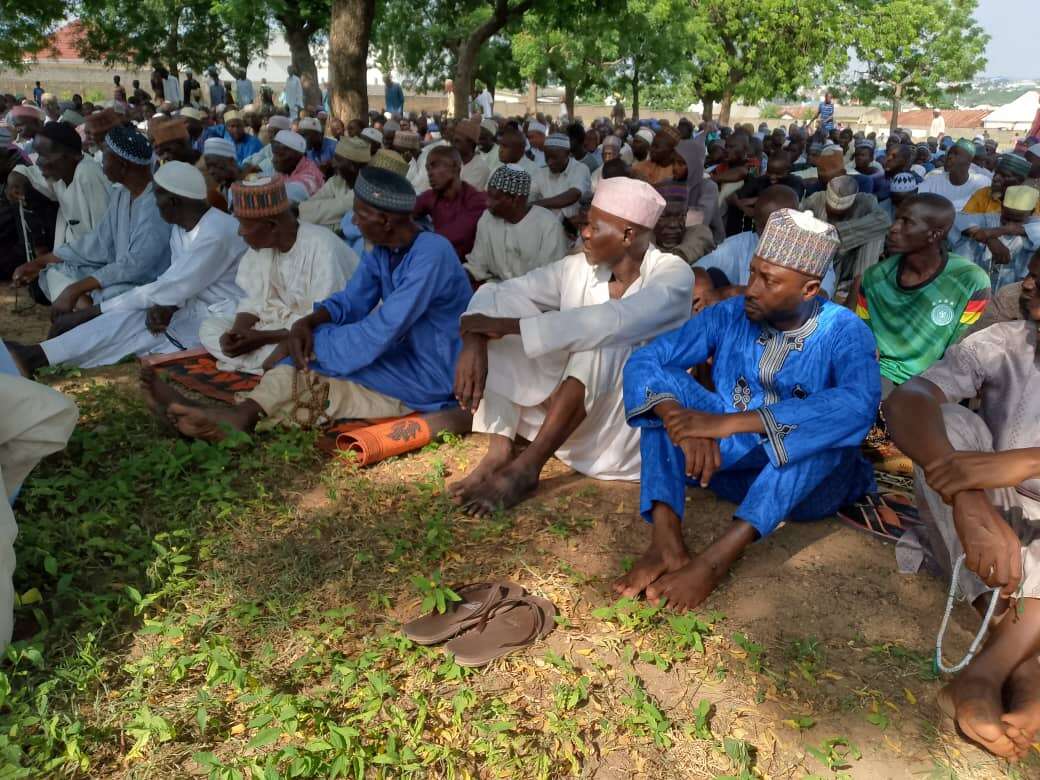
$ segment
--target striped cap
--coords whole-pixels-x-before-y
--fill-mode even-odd
[[[570,140],[567,135],[560,133],[554,133],[549,135],[544,144],[545,149],[554,148],[570,149]]]
[[[1017,154],[1003,154],[998,158],[996,170],[1010,173],[1017,176],[1028,177],[1032,166],[1024,157]]]
[[[530,194],[531,180],[530,175],[522,169],[511,165],[502,165],[493,172],[487,183],[487,190],[495,189],[509,195],[526,197]]]
[[[270,177],[254,177],[232,184],[231,188],[234,215],[238,218],[250,218],[257,219],[274,216],[290,209],[291,204],[285,189],[284,179],[280,174]]]

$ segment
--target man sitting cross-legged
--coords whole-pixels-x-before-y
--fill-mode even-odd
[[[151,174],[153,150],[147,138],[133,127],[117,126],[106,134],[102,167],[109,180],[122,186],[114,188],[105,214],[93,230],[75,241],[58,247],[53,254],[42,255],[15,270],[13,280],[16,285],[38,282],[37,294],[52,302],[52,319],[117,295],[138,285],[152,282],[168,268],[170,260],[169,238],[171,227],[161,217],[157,209]]]
[[[291,324],[312,311],[314,303],[342,289],[358,265],[358,256],[329,229],[300,221],[293,215],[282,176],[243,181],[232,185],[234,212],[240,223],[240,232],[249,248],[239,263],[236,283],[245,293],[233,312],[215,312],[201,323],[199,340],[216,359],[219,369],[260,374],[264,362],[278,344],[286,338]]]
[[[632,598],[645,591],[649,600],[665,599],[679,609],[695,608],[712,592],[735,561],[752,542],[773,532],[785,520],[822,519],[874,489],[873,472],[858,448],[874,420],[881,394],[874,344],[868,329],[848,310],[818,297],[820,280],[840,245],[835,229],[807,214],[784,208],[771,214],[758,245],[745,295],[711,306],[679,329],[658,338],[631,356],[624,370],[624,399],[628,423],[641,431],[641,513],[653,526],[651,546],[630,572],[615,583],[617,593]],[[681,536],[687,484],[698,484],[737,504],[733,523],[706,550],[691,558]],[[708,391],[686,372],[711,358],[715,391]]]
[[[238,234],[239,224],[236,219],[208,205],[205,178],[197,168],[182,162],[169,162],[157,170],[154,181],[156,202],[163,219],[174,226],[170,238],[171,266],[155,281],[70,314],[60,322],[66,331],[35,346],[10,345],[29,375],[45,365],[69,364],[86,367],[114,364],[127,355],[163,354],[199,345],[200,321],[214,311],[232,312],[242,291],[234,282],[239,260],[246,248]]]
[[[434,233],[421,231],[411,218],[416,193],[403,176],[369,166],[358,177],[355,188],[355,219],[366,239],[374,245],[344,289],[315,305],[312,313],[295,322],[285,342],[267,362],[270,366],[289,354],[293,362],[276,365],[265,373],[258,386],[233,407],[195,407],[149,371],[142,372],[143,388],[156,412],[169,418],[182,434],[211,441],[224,438],[228,427],[249,432],[263,416],[278,422],[320,424],[340,418],[378,418],[404,415],[412,411],[432,411],[453,406],[452,382],[460,345],[458,322],[471,297],[471,286],[448,240]]]
[[[894,391],[883,406],[893,440],[915,464],[915,491],[923,528],[906,532],[897,545],[901,570],[915,570],[923,560],[925,547],[949,580],[958,557],[966,555],[957,590],[982,613],[991,599],[987,588],[998,588],[1004,597],[984,648],[940,694],[940,707],[968,737],[996,755],[1013,759],[1025,756],[1040,734],[1040,471],[1040,372],[1036,360],[1040,296],[1034,287],[1025,320],[995,324],[950,347],[942,359]],[[982,395],[978,415],[957,404]]]
[[[463,350],[457,369],[456,394],[462,407],[474,412],[473,430],[490,434],[487,456],[467,478],[450,487],[454,500],[476,516],[517,504],[536,489],[542,467],[553,455],[583,474],[606,480],[635,480],[639,473],[638,432],[624,426],[620,370],[634,346],[682,323],[689,315],[694,275],[683,259],[652,247],[653,229],[666,203],[648,183],[622,178],[602,180],[592,203],[583,235],[583,251],[508,281],[481,286],[462,320]],[[514,443],[519,435],[532,443],[518,455]]]

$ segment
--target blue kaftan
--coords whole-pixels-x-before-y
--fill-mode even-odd
[[[624,370],[624,397],[628,424],[641,428],[641,513],[649,521],[653,502],[665,502],[681,519],[684,513],[686,484],[696,484],[686,477],[683,452],[672,444],[652,407],[671,399],[685,407],[718,414],[757,410],[765,427],[766,434],[739,434],[719,441],[723,464],[708,486],[719,495],[740,504],[734,515],[752,525],[763,538],[785,520],[815,519],[826,516],[875,489],[872,469],[858,449],[875,419],[881,395],[875,340],[867,327],[850,310],[818,299],[812,316],[797,330],[781,332],[746,317],[742,295],[712,306],[680,328],[660,336],[630,357]],[[715,391],[708,391],[686,372],[711,358]]]
[[[77,281],[89,277],[95,278],[103,288],[94,293],[95,303],[112,298],[134,287],[154,281],[169,268],[171,260],[170,236],[172,226],[162,219],[157,207],[153,184],[149,183],[145,191],[135,199],[126,188],[115,186],[107,209],[100,223],[89,233],[73,243],[62,245],[53,253],[64,262],[56,266],[57,270]]]
[[[413,410],[432,411],[455,405],[453,390],[455,366],[461,347],[459,322],[469,303],[473,290],[451,244],[443,236],[421,231],[410,246],[396,251],[379,245],[363,254],[360,264],[344,290],[314,305],[329,312],[333,322],[315,329],[313,370],[329,377],[344,378],[399,400]]]

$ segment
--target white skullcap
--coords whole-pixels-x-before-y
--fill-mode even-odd
[[[226,138],[220,137],[212,137],[204,141],[203,154],[234,159],[236,159],[236,151],[233,142]]]
[[[494,135],[498,133],[498,123],[492,119],[485,119],[481,121],[481,128],[487,130]]]
[[[544,144],[545,148],[553,148],[570,149],[570,140],[567,135],[560,133],[550,134]]]
[[[278,131],[283,130],[291,130],[291,123],[288,117],[281,115],[272,115],[267,124],[269,129]]]
[[[203,113],[197,109],[189,106],[180,109],[179,114],[181,116],[196,120],[202,121],[204,117]]]
[[[294,150],[303,155],[306,151],[307,146],[305,139],[298,133],[288,130],[280,130],[275,136],[273,140],[278,143]]]
[[[215,106],[214,110],[218,113],[219,113],[223,112],[226,108],[226,104],[222,103],[220,103]]]
[[[912,165],[910,170],[915,173],[922,179],[927,175],[927,172],[923,165],[919,164],[914,164],[916,165]]]
[[[643,127],[636,133],[636,137],[640,138],[644,140],[649,144],[653,143],[654,135],[652,130],[646,127]]]
[[[322,132],[322,127],[319,119],[308,117],[299,120],[298,126],[300,131],[308,130],[313,131]]]
[[[183,162],[171,161],[160,166],[154,174],[154,181],[157,186],[170,193],[192,200],[205,201],[207,197],[206,182],[200,170],[194,166]]]
[[[537,132],[545,135],[548,131],[547,127],[543,124],[539,122],[535,121],[528,122],[527,132]]]
[[[373,127],[366,127],[361,131],[360,135],[365,138],[374,143],[383,144],[383,133],[379,130]]]

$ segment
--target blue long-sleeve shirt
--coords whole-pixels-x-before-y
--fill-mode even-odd
[[[247,133],[243,136],[241,141],[236,141],[225,129],[224,136],[227,140],[231,140],[235,147],[236,162],[240,167],[244,165],[246,159],[262,150],[263,145],[257,137]]]
[[[684,397],[678,383],[688,381],[687,369],[713,358],[712,375],[718,394],[730,412],[758,411],[766,432],[762,439],[771,462],[778,467],[824,449],[859,447],[876,418],[881,392],[875,340],[867,327],[852,311],[833,303],[817,300],[815,312],[798,330],[782,332],[750,319],[745,315],[743,295],[710,307],[678,329],[660,336],[631,355],[624,369],[624,402],[630,426],[661,426],[661,421],[651,410],[659,403]]]
[[[169,267],[171,258],[170,241],[171,225],[162,219],[157,207],[153,184],[149,183],[145,191],[135,199],[124,187],[114,187],[108,209],[95,229],[74,243],[62,245],[54,252],[63,262],[64,270],[76,280],[92,276],[105,288],[121,284],[138,285],[152,282]]]
[[[386,110],[392,113],[399,113],[403,112],[405,98],[402,87],[396,82],[389,85],[386,89],[385,98]]]
[[[458,323],[472,296],[470,283],[450,243],[440,235],[421,231],[409,247],[393,251],[380,245],[363,254],[361,263],[344,290],[314,305],[327,311],[333,322],[315,329],[313,370],[326,376],[344,378],[394,398],[416,411],[433,411],[454,405],[453,387],[455,366],[461,346]]]

